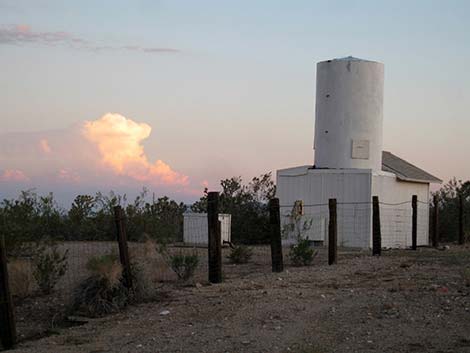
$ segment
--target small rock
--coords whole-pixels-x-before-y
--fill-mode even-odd
[[[161,311],[159,315],[164,316],[171,314],[170,313],[170,311],[168,310],[165,310]]]
[[[444,287],[440,287],[436,289],[437,292],[442,293],[448,293],[449,291],[449,289],[447,287],[443,286]]]

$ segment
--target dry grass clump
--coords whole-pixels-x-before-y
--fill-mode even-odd
[[[131,248],[130,246],[131,271],[134,289],[134,299],[138,301],[145,301],[155,299],[156,295],[156,283],[160,280],[159,276],[160,274],[159,261],[160,257],[157,251],[157,245],[156,241],[146,235],[143,243]]]
[[[74,293],[74,297],[72,310],[81,314],[92,317],[99,317],[119,310],[128,304],[129,293],[122,282],[122,268],[116,255],[112,254],[95,257],[90,259],[87,265],[90,276],[83,281],[77,288]]]
[[[12,259],[8,264],[9,281],[12,294],[15,298],[23,299],[31,295],[32,291],[31,284],[33,280],[33,272],[31,262],[29,259],[16,258],[18,259]]]

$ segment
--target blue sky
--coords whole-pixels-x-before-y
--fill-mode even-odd
[[[0,0],[0,27],[27,25],[33,34],[65,32],[68,38],[53,45],[38,39],[6,43],[0,39],[0,64],[3,69],[0,90],[0,134],[24,133],[68,129],[85,120],[96,120],[110,111],[152,127],[151,135],[142,141],[148,161],[162,160],[180,173],[189,177],[193,190],[205,183],[215,187],[219,179],[236,175],[247,178],[263,172],[314,161],[312,152],[315,93],[315,63],[322,60],[350,55],[383,62],[385,66],[384,147],[447,181],[452,175],[462,179],[470,179],[470,166],[466,151],[470,150],[470,89],[470,20],[470,1],[460,1],[49,1]],[[42,178],[34,178],[27,184],[9,184],[1,196],[9,195],[26,186],[34,186],[41,190],[51,189],[53,185]],[[181,190],[163,187],[156,190],[184,199],[193,198]],[[175,51],[146,52],[145,48],[161,48]],[[87,191],[108,185],[88,183]],[[10,168],[0,157],[0,171]],[[68,190],[80,190],[80,185],[63,187]],[[140,49],[126,50],[125,45]]]

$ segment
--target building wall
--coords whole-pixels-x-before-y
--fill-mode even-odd
[[[427,203],[429,199],[429,184],[425,183],[420,183],[399,181],[394,174],[384,172],[380,174],[376,173],[372,176],[372,195],[377,195],[381,203],[380,208],[382,243],[382,247],[402,248],[411,246],[412,241],[411,237],[412,229],[412,214],[411,199],[414,194],[418,196],[418,212],[417,245],[429,245],[429,207]]]
[[[297,231],[312,222],[311,226],[303,233],[311,240],[327,242],[327,232],[329,219],[328,202],[329,198],[336,198],[338,203],[338,242],[339,246],[358,247],[370,247],[371,241],[371,170],[342,170],[308,169],[308,166],[299,167],[281,170],[277,171],[277,196],[280,200],[281,210],[281,225],[283,229],[283,243],[295,243]],[[293,205],[298,200],[302,200],[304,213],[300,220],[296,222],[291,217]],[[294,224],[294,231],[287,229],[287,224]]]
[[[183,226],[183,237],[184,243],[195,245],[208,245],[208,218],[207,213],[186,213],[182,216],[184,217]],[[227,241],[230,242],[231,240],[231,214],[219,214],[219,220],[221,223],[221,242]]]

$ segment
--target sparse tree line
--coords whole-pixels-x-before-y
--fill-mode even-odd
[[[68,210],[59,207],[52,193],[42,196],[30,190],[24,191],[15,199],[6,199],[0,202],[0,234],[4,234],[8,253],[23,251],[24,244],[46,240],[61,241],[100,240],[98,241],[115,240],[114,206],[121,205],[125,211],[127,237],[131,241],[139,241],[148,236],[161,242],[183,241],[183,213],[188,209],[184,203],[179,203],[167,197],[149,197],[149,192],[145,189],[130,203],[125,195],[120,195],[113,192],[106,194],[99,192],[94,195],[78,195]],[[240,177],[235,177],[221,181],[220,212],[232,214],[232,238],[235,242],[249,244],[266,243],[269,238],[269,231],[267,202],[275,193],[275,186],[270,173],[252,179],[246,186]],[[205,212],[207,207],[207,189],[202,198],[191,206],[193,212]]]
[[[63,241],[94,240],[115,240],[115,232],[113,207],[120,204],[124,209],[126,220],[126,229],[129,241],[138,241],[148,236],[161,242],[178,241],[183,240],[183,213],[188,210],[185,204],[176,202],[167,197],[149,197],[148,191],[144,189],[132,202],[128,201],[126,195],[120,195],[113,192],[105,194],[99,192],[95,195],[78,195],[68,210],[59,207],[52,194],[41,196],[32,191],[23,191],[17,198],[0,202],[0,233],[4,235],[8,251],[13,252],[18,251],[24,243],[39,241],[46,239]],[[270,172],[253,179],[245,185],[240,177],[222,180],[219,207],[220,212],[232,214],[232,239],[235,244],[260,244],[267,243],[269,239],[269,225],[267,201],[275,195],[275,186]],[[470,181],[462,182],[454,178],[434,193],[439,199],[439,233],[441,241],[456,241],[458,234],[459,195],[462,195],[464,206],[464,231],[468,234],[470,230]],[[207,212],[207,188],[203,196],[190,207],[193,212]]]
[[[439,216],[439,240],[446,242],[450,242],[457,241],[459,231],[458,224],[460,196],[462,198],[463,208],[464,234],[466,235],[467,241],[470,240],[470,181],[464,181],[454,178],[445,184],[437,191],[432,194],[438,196]]]
[[[119,205],[124,206],[126,217],[126,228],[129,240],[135,241],[140,240],[146,233],[161,240],[168,239],[182,239],[182,219],[186,206],[182,203],[178,203],[166,197],[157,198],[153,197],[151,201],[146,201],[148,192],[144,189],[131,204],[127,202],[126,195],[119,195],[111,192],[107,195],[98,192],[95,196],[87,195],[80,195],[75,198],[69,210],[60,208],[51,193],[45,196],[39,196],[32,191],[23,191],[17,199],[11,200],[3,200],[0,204],[0,233],[4,235],[8,253],[13,254],[19,251],[24,251],[24,245],[32,242],[53,241],[102,240],[115,240],[115,232],[113,207]]]

